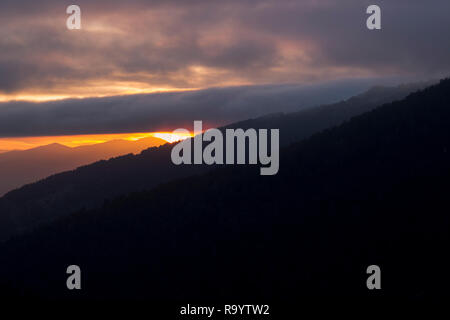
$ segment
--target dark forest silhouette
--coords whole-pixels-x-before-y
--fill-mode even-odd
[[[386,296],[416,297],[442,295],[448,290],[448,249],[450,224],[448,195],[450,176],[450,80],[443,80],[437,85],[410,95],[403,100],[387,104],[283,149],[280,156],[280,170],[277,176],[259,176],[257,166],[241,166],[219,168],[207,173],[167,183],[152,190],[118,197],[97,209],[83,210],[26,235],[12,239],[0,246],[0,279],[3,287],[19,296],[105,298],[148,298],[161,300],[278,299],[294,300],[301,296],[363,296],[371,294],[365,286],[367,265],[378,264],[383,272],[383,289],[380,294]],[[65,288],[65,268],[71,264],[79,264],[83,270],[83,291],[72,293]],[[124,157],[108,163],[111,167],[122,162],[127,165],[140,158]],[[100,163],[83,169],[94,171],[107,163]],[[121,174],[111,169],[111,174]]]
[[[211,168],[203,166],[174,166],[170,160],[171,145],[166,145],[158,148],[151,148],[138,155],[131,154],[81,167],[79,169],[58,174],[33,184],[28,185],[9,193],[0,200],[0,241],[47,223],[61,217],[82,209],[91,209],[102,205],[104,201],[127,193],[148,190],[162,183],[204,172]],[[310,108],[295,113],[281,114],[274,114],[259,118],[244,121],[230,125],[224,128],[279,128],[281,136],[281,145],[285,146],[304,139],[322,130],[338,125],[354,116],[369,111],[382,104],[404,98],[410,93],[426,86],[427,82],[393,87],[375,87],[362,94],[341,102],[334,104]]]

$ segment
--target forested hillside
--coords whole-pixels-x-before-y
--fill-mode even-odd
[[[0,200],[0,241],[6,239],[12,235],[19,234],[80,209],[90,209],[100,206],[106,200],[123,194],[150,189],[160,184],[179,178],[187,177],[200,172],[205,172],[211,167],[203,166],[178,167],[172,164],[170,157],[171,144],[157,148],[151,148],[138,155],[127,155],[106,161],[102,161],[70,171],[55,175],[33,184],[28,185],[9,193]],[[304,139],[324,129],[338,125],[356,115],[361,114],[385,103],[404,98],[410,93],[426,86],[427,82],[408,85],[403,85],[396,87],[376,87],[362,94],[336,104],[316,107],[289,114],[277,114],[249,120],[227,126],[237,128],[276,128],[280,130],[282,146]]]
[[[447,292],[449,263],[448,250],[450,224],[448,195],[450,176],[450,80],[443,80],[439,84],[354,118],[346,123],[283,149],[281,154],[280,170],[277,176],[260,176],[257,167],[247,166],[219,168],[209,173],[172,182],[151,190],[117,198],[98,209],[81,211],[30,234],[7,242],[0,247],[0,279],[4,287],[16,289],[17,295],[49,297],[120,298],[148,298],[166,300],[282,299],[297,300],[302,296],[362,296],[374,293],[366,289],[366,267],[373,264],[379,265],[383,273],[381,295],[395,297],[433,296]],[[82,269],[85,283],[82,292],[74,293],[65,289],[65,267],[77,263]]]

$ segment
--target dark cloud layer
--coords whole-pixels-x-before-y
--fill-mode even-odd
[[[77,99],[41,103],[13,102],[0,104],[0,137],[61,135],[132,132],[145,132],[171,130],[181,127],[191,129],[193,120],[201,120],[211,127],[271,113],[291,111],[306,107],[337,101],[361,92],[377,82],[377,80],[360,79],[351,81],[342,81],[312,86],[286,85],[259,86],[216,88],[197,91],[124,96],[101,98]]]

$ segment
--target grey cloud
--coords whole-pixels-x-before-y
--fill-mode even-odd
[[[450,44],[446,30],[450,29],[450,1],[436,0],[431,3],[420,0],[377,1],[382,9],[382,31],[368,31],[365,27],[365,8],[372,2],[355,0],[307,0],[221,1],[199,0],[192,1],[170,0],[147,1],[141,0],[119,1],[77,0],[83,11],[83,26],[92,27],[98,22],[109,23],[112,30],[71,32],[65,29],[65,7],[72,3],[55,0],[31,1],[1,0],[0,15],[3,27],[0,31],[0,92],[11,93],[27,90],[42,92],[52,88],[69,89],[86,83],[105,80],[130,82],[137,81],[150,87],[206,87],[235,82],[254,84],[304,82],[355,76],[406,76],[438,77],[450,74]],[[198,66],[210,68],[215,71],[201,77],[191,68]],[[283,46],[291,46],[294,50],[303,50],[300,55],[286,56]]]
[[[191,129],[193,120],[201,120],[212,127],[271,113],[293,111],[302,108],[337,101],[361,92],[380,81],[376,79],[359,79],[304,86],[294,85],[275,85],[214,88],[197,91],[164,93],[83,99],[74,99],[41,103],[16,102],[0,103],[0,137],[61,135],[132,132],[146,132],[162,130],[171,130],[181,127]],[[399,80],[391,79],[391,84]]]
[[[450,60],[445,58],[450,52],[450,44],[446,30],[450,30],[450,20],[448,16],[450,9],[450,2],[445,0],[437,0],[432,2],[409,0],[400,0],[396,1],[380,0],[376,2],[382,9],[382,31],[371,31],[365,28],[366,15],[364,10],[374,1],[357,1],[349,0],[335,1],[325,0],[315,2],[321,5],[306,5],[301,1],[294,1],[291,6],[271,6],[246,20],[248,24],[264,33],[277,34],[289,39],[311,43],[314,47],[311,65],[315,67],[352,67],[364,69],[375,75],[392,74],[406,74],[437,77],[449,75],[450,69]]]

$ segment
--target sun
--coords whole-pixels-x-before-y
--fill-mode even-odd
[[[187,134],[180,133],[160,132],[155,132],[157,133],[153,133],[152,136],[162,139],[170,143],[187,139],[188,138],[190,138],[194,136],[192,133],[185,133]]]

